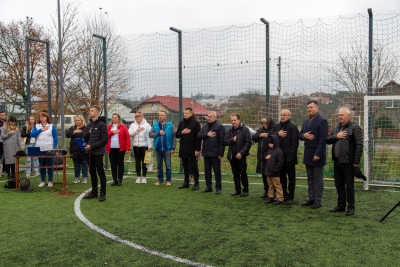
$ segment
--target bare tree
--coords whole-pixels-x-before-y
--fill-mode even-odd
[[[77,76],[75,80],[76,92],[75,97],[79,100],[79,104],[82,108],[82,112],[86,113],[91,105],[98,105],[103,108],[104,88],[102,42],[98,38],[94,38],[93,34],[105,36],[107,44],[106,50],[107,68],[107,102],[111,103],[119,94],[124,92],[126,85],[124,71],[127,59],[122,38],[116,35],[116,30],[114,24],[109,21],[106,15],[98,14],[90,17],[85,17],[83,29],[79,37],[77,36],[76,40],[78,44],[77,55],[77,61],[75,65],[75,72]]]
[[[64,88],[67,94],[72,99],[77,90],[77,86],[75,82],[77,76],[75,72],[75,66],[77,59],[77,52],[78,48],[76,40],[79,36],[80,31],[78,17],[78,10],[79,4],[73,3],[63,3],[61,6],[61,35],[62,55]],[[58,46],[58,21],[57,17],[52,17],[53,23],[53,27],[51,33],[52,40],[51,45],[51,56],[52,66],[55,71],[57,76],[60,77],[59,68],[59,58],[60,58]],[[54,99],[53,104],[53,114],[55,114],[55,121],[58,122],[58,115],[60,112],[60,94],[64,93],[61,88],[55,77],[53,75],[53,82],[52,99]],[[72,109],[68,109],[69,106],[67,101],[65,101],[65,110],[67,114],[72,112]]]
[[[35,24],[32,18],[27,17],[26,20],[13,21],[8,24],[0,23],[0,84],[1,88],[0,92],[0,96],[5,102],[17,104],[23,109],[27,110],[26,72],[26,53],[25,36],[43,40],[48,39],[41,26]],[[41,97],[42,92],[46,87],[47,78],[46,74],[45,45],[37,42],[29,41],[30,55],[30,69],[31,91],[31,98],[36,99]]]
[[[327,71],[330,72],[334,83],[336,83],[347,89],[351,92],[366,93],[368,90],[368,47],[364,47],[360,45],[354,45],[350,56],[346,54],[339,54],[339,61],[336,67],[328,68]],[[389,49],[378,43],[375,46],[373,54],[373,66],[372,81],[373,79],[372,88],[379,88],[396,77],[399,72],[399,62],[397,56],[389,51]]]

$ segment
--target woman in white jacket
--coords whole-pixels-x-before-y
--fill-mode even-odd
[[[135,122],[130,125],[129,129],[129,133],[132,138],[132,143],[135,156],[137,177],[136,184],[146,184],[146,178],[147,168],[144,162],[145,154],[146,151],[151,151],[153,139],[149,137],[149,133],[151,129],[151,127],[144,118],[142,112],[137,112],[135,115]]]

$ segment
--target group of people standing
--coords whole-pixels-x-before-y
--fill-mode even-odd
[[[300,132],[294,124],[290,122],[291,114],[290,110],[284,108],[280,114],[280,122],[275,124],[269,116],[261,120],[262,126],[253,137],[253,141],[258,142],[258,157],[257,172],[262,174],[265,192],[261,197],[266,198],[265,203],[282,204],[288,205],[293,204],[296,181],[295,165],[298,164],[297,155],[299,140],[304,141],[304,157],[303,162],[306,167],[308,186],[308,199],[300,206],[309,206],[314,209],[322,207],[322,199],[324,188],[323,169],[326,164],[326,144],[333,144],[332,151],[332,161],[334,161],[334,176],[338,197],[337,206],[329,210],[333,212],[346,211],[346,215],[350,216],[355,213],[354,180],[354,168],[358,167],[362,155],[363,143],[361,130],[360,126],[350,121],[350,110],[344,106],[338,110],[338,122],[329,133],[327,120],[320,115],[317,101],[312,100],[307,103],[307,110],[309,117],[303,122]]]
[[[225,146],[228,146],[227,158],[230,163],[235,187],[235,191],[231,195],[245,197],[249,195],[249,185],[247,173],[247,158],[253,141],[258,144],[256,172],[262,175],[264,193],[261,197],[265,199],[264,203],[292,205],[295,198],[297,153],[300,140],[304,141],[304,162],[306,169],[308,184],[308,199],[300,206],[309,206],[314,209],[321,207],[324,188],[323,169],[326,164],[326,144],[332,144],[332,159],[334,163],[334,176],[338,197],[337,206],[329,210],[334,213],[347,210],[346,215],[353,215],[355,211],[354,182],[354,168],[359,166],[363,147],[361,127],[350,121],[350,109],[343,107],[338,110],[338,122],[328,134],[328,121],[319,114],[318,102],[312,100],[307,103],[307,110],[309,117],[305,119],[300,131],[290,120],[292,115],[289,109],[283,109],[280,113],[280,120],[277,124],[269,117],[261,119],[261,128],[251,137],[249,129],[242,124],[238,114],[230,114],[231,126],[227,131],[217,120],[215,111],[209,112],[206,125],[201,126],[191,108],[184,109],[184,119],[180,121],[177,130],[167,118],[167,112],[159,111],[159,120],[151,126],[139,111],[135,115],[135,121],[128,129],[122,122],[120,115],[116,113],[112,115],[111,123],[107,125],[104,117],[99,117],[100,109],[97,105],[89,108],[90,121],[87,126],[82,116],[75,117],[75,125],[66,131],[66,137],[71,138],[70,153],[74,163],[74,183],[79,183],[82,171],[82,183],[87,183],[88,169],[91,177],[92,190],[83,199],[98,198],[100,202],[106,201],[106,177],[103,164],[103,157],[105,152],[109,153],[113,180],[111,186],[122,186],[125,154],[130,151],[132,145],[136,162],[137,184],[146,184],[147,169],[144,159],[147,151],[155,150],[158,180],[156,186],[164,184],[163,164],[166,166],[166,185],[171,187],[171,155],[175,152],[176,139],[180,139],[179,155],[184,169],[184,182],[178,189],[190,188],[189,176],[193,174],[194,180],[192,190],[199,190],[199,172],[197,160],[201,154],[204,158],[204,165],[206,188],[201,191],[204,193],[213,192],[212,179],[212,170],[215,177],[215,194],[221,194],[222,187],[221,178],[221,159],[224,155]],[[19,134],[16,117],[10,116],[5,123],[5,113],[0,110],[0,150],[3,162],[3,170],[11,178],[15,177],[15,153],[22,148],[20,136],[26,138],[26,148],[35,146],[39,147],[43,156],[47,150],[57,148],[58,139],[56,127],[51,123],[51,119],[46,112],[40,112],[38,122],[32,115]],[[39,187],[46,186],[46,171],[48,178],[48,188],[53,185],[53,157],[26,157],[26,164],[33,167],[34,174],[42,176]],[[83,139],[87,144],[82,148],[74,139]],[[25,176],[30,177],[31,169],[27,167]],[[100,179],[100,198],[98,194],[98,175]]]

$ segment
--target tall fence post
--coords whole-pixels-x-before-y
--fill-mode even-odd
[[[370,8],[368,9],[369,21],[369,36],[368,65],[368,96],[372,96],[373,94],[373,90],[372,86],[373,82],[372,80],[373,62],[373,16],[372,9]],[[372,159],[373,146],[372,125],[372,119],[370,119],[368,124],[368,155],[363,155],[368,157],[369,159],[367,168],[365,172],[367,175],[367,179],[371,179],[372,169],[372,163],[371,165]],[[372,106],[370,102],[368,104],[369,108],[368,109],[368,117],[371,118],[373,117],[372,110]],[[369,188],[364,188],[367,189]]]
[[[93,37],[97,38],[102,39],[102,43],[103,59],[103,67],[104,87],[104,115],[106,119],[106,125],[108,121],[107,104],[107,69],[106,50],[106,37],[95,34],[93,34]],[[108,169],[108,153],[105,153],[105,168]]]
[[[26,83],[27,97],[26,101],[28,102],[27,119],[28,119],[31,114],[31,101],[30,90],[31,92],[30,83],[30,70],[29,47],[29,37],[25,37],[26,51]]]
[[[178,33],[178,55],[179,75],[179,120],[183,119],[183,93],[182,74],[182,31],[177,29],[173,27],[170,27],[170,31],[171,30]],[[183,172],[182,160],[180,163],[180,173],[184,173]]]
[[[270,109],[269,105],[270,95],[270,62],[269,43],[269,22],[267,21],[263,18],[261,18],[260,21],[264,23],[266,26],[266,97],[265,101],[266,101],[265,105],[266,109],[266,116],[270,115]]]

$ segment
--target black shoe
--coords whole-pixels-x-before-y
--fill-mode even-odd
[[[111,186],[117,186],[118,182],[116,180],[113,180],[112,184],[111,182]]]
[[[221,190],[219,189],[217,189],[215,193],[217,195],[221,194]]]
[[[289,199],[285,200],[284,203],[285,205],[289,205],[293,204],[293,200]]]
[[[244,190],[240,196],[242,197],[246,197],[250,194],[249,193],[245,191]]]
[[[237,191],[236,191],[232,193],[231,192],[231,196],[241,195],[241,193]]]
[[[199,184],[194,184],[194,187],[193,185],[192,190],[199,190]]]
[[[275,205],[279,205],[284,203],[283,202],[278,200],[276,200],[271,204]]]
[[[355,209],[353,208],[348,208],[346,212],[347,217],[348,216],[350,216],[354,215],[355,211]]]
[[[98,194],[96,193],[90,192],[90,193],[84,196],[83,199],[87,199],[96,198],[98,197]]]
[[[118,186],[122,186],[122,180],[118,180],[117,185]]]
[[[100,202],[104,202],[106,200],[106,196],[105,193],[100,193],[99,203]]]
[[[267,198],[264,202],[264,204],[270,204],[274,202],[274,198]]]
[[[308,199],[308,200],[302,203],[301,206],[310,206],[314,204],[314,200],[312,200]]]
[[[317,202],[313,202],[315,203],[311,205],[312,210],[313,209],[316,209],[322,207],[321,203]]]
[[[331,212],[341,212],[345,211],[345,207],[344,207],[337,206],[329,210]]]
[[[268,198],[268,195],[266,191],[265,191],[261,197],[262,198],[264,199]]]
[[[182,185],[178,187],[178,189],[189,188],[189,184],[187,183],[183,183]]]
[[[205,193],[210,192],[212,192],[212,188],[207,187],[207,188],[201,191],[201,192]],[[218,190],[217,189],[217,191],[218,191]]]

